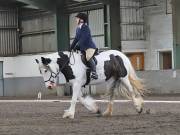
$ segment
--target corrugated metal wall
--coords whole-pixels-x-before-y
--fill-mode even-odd
[[[100,10],[95,10],[89,11],[89,27],[90,27],[94,42],[95,42],[97,47],[99,48],[103,48],[105,44],[104,41],[105,41],[104,38],[104,13],[103,9],[98,9]]]
[[[77,13],[72,13],[74,14],[70,14],[69,17],[69,29],[70,39],[72,43],[73,37],[74,39],[76,32],[75,34],[76,30],[77,24],[76,25],[75,17]]]
[[[19,52],[18,28],[18,11],[17,9],[7,8],[0,7],[0,56],[8,56],[17,55]]]
[[[121,22],[121,30],[122,40],[143,40],[145,39],[144,28],[144,21],[143,8],[141,8],[141,4],[142,4],[141,0],[120,0],[120,4]]]
[[[21,16],[21,53],[33,53],[48,52],[57,51],[57,47],[55,31],[55,15],[49,12],[39,11],[26,11],[28,12],[24,12]]]
[[[103,48],[105,43],[104,42],[104,16],[103,9],[97,9],[99,10],[94,10],[88,11],[89,16],[89,20],[88,24],[91,30],[91,35],[92,33],[93,40],[98,48]],[[76,26],[75,15],[78,13],[74,13],[70,15],[69,21],[70,37],[71,43],[75,36],[75,33],[77,25]]]

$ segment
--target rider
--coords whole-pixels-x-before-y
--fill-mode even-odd
[[[92,40],[91,33],[88,25],[87,24],[88,17],[87,14],[83,13],[78,13],[76,16],[76,21],[78,26],[77,26],[76,30],[76,34],[75,38],[70,47],[70,50],[74,49],[75,50],[79,49],[83,55],[84,53],[86,57],[86,59],[87,61],[90,66],[91,72],[91,78],[96,79],[98,79],[98,76],[96,72],[96,65],[94,60],[93,57],[96,50],[96,46],[94,42]]]

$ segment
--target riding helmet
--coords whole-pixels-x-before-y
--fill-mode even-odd
[[[78,13],[75,17],[82,19],[86,24],[88,19],[88,18],[87,14],[83,13]]]

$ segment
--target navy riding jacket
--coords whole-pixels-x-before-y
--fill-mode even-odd
[[[92,48],[96,49],[95,43],[94,43],[92,39],[90,30],[88,26],[89,25],[83,24],[82,24],[81,28],[79,27],[77,27],[76,31],[76,35],[74,40],[73,41],[71,45],[71,49],[77,48],[75,47],[78,46],[81,52],[82,52],[88,49],[88,48]]]

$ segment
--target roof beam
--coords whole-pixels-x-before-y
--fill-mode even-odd
[[[110,4],[112,0],[94,0],[92,1],[102,2],[104,4]]]
[[[34,7],[35,8],[40,9],[55,10],[55,6],[56,4],[51,2],[48,0],[16,0],[16,1],[24,3]]]
[[[80,2],[69,4],[67,3],[64,7],[64,8],[67,13],[80,12],[84,11],[97,9],[102,8],[104,7],[103,3],[99,1],[96,1],[90,0],[88,1]]]

